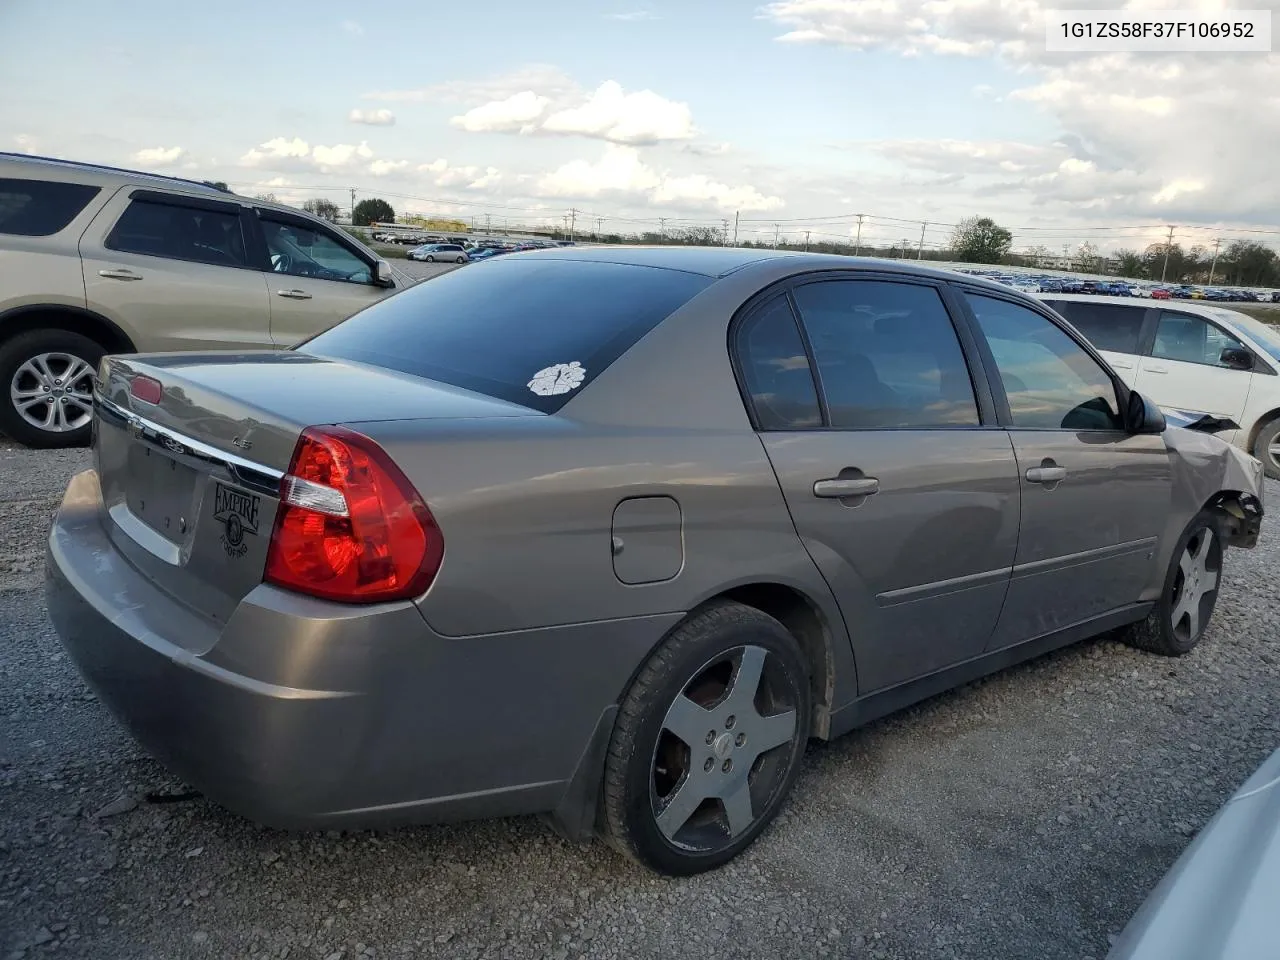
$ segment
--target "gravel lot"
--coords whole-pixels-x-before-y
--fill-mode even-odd
[[[1214,627],[1196,653],[1175,663],[1103,641],[1087,643],[952,693],[810,752],[796,795],[778,824],[743,858],[716,874],[682,882],[652,878],[600,846],[565,844],[531,819],[351,835],[289,834],[258,828],[197,798],[157,804],[146,798],[185,790],[125,736],[77,678],[47,622],[40,589],[43,537],[67,477],[88,461],[85,452],[31,452],[0,443],[0,513],[10,532],[0,556],[3,623],[0,629],[0,957],[205,958],[253,957],[360,958],[778,957],[1097,958],[1198,828],[1280,740],[1280,524],[1269,518],[1258,550],[1232,552]],[[1270,504],[1280,503],[1280,485],[1270,485]]]

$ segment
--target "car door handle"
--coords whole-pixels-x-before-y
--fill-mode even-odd
[[[1148,364],[1149,365],[1144,366],[1144,372],[1159,374],[1168,374],[1168,368],[1164,366]]]
[[[1118,369],[1133,369],[1133,362],[1114,360],[1110,362],[1112,367]]]
[[[1058,466],[1041,466],[1029,468],[1025,473],[1025,477],[1028,482],[1040,484],[1053,484],[1065,480],[1067,473],[1065,468]]]
[[[126,281],[133,281],[143,279],[142,275],[128,269],[120,268],[115,269],[104,269],[99,271],[99,275],[104,278]]]
[[[277,296],[298,300],[312,299],[312,295],[305,291],[298,289],[280,290],[277,292]]]
[[[816,481],[813,486],[813,492],[816,497],[838,499],[867,496],[877,493],[879,488],[878,479],[873,477],[860,477],[856,478],[835,478]]]

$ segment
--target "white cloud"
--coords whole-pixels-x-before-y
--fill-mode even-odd
[[[1280,58],[1251,56],[1096,54],[1047,54],[1043,37],[1046,11],[1058,7],[1097,7],[1089,0],[796,0],[767,3],[761,14],[780,28],[777,40],[792,43],[828,43],[859,50],[884,50],[904,56],[987,56],[1002,62],[1020,86],[995,99],[1044,112],[1060,129],[1053,142],[1022,145],[1025,150],[981,157],[954,156],[955,167],[965,173],[966,194],[1016,206],[1032,203],[1037,214],[1065,221],[1084,209],[1135,222],[1156,215],[1168,221],[1259,223],[1280,219],[1280,181],[1272,170],[1275,144],[1280,143],[1280,101],[1269,92],[1280,89]],[[1169,4],[1164,0],[1127,0],[1123,9],[1159,9],[1165,6],[1211,10],[1248,4],[1206,0]],[[941,149],[926,157],[920,151],[898,155],[907,169],[939,170]],[[976,98],[992,98],[990,89],[974,88]],[[1194,131],[1194,135],[1169,139],[1172,130]]]
[[[536,128],[535,123],[543,114],[550,103],[549,98],[537,94],[532,91],[522,91],[504,99],[490,102],[474,108],[461,115],[450,118],[451,125],[469,132],[510,132],[531,133]]]
[[[132,155],[132,161],[153,168],[174,166],[186,157],[187,151],[183,147],[175,146],[173,147],[157,147],[140,149]]]
[[[363,26],[358,22],[351,20],[346,20],[341,23],[342,30],[350,36],[357,37],[363,36],[365,32]]]
[[[625,22],[638,22],[662,19],[650,10],[638,10],[608,14],[605,16],[609,19]]]
[[[403,170],[409,166],[409,162],[405,160],[375,160],[368,166],[368,170],[371,175],[380,177]]]
[[[358,145],[345,144],[312,146],[302,138],[291,138],[277,137],[249,150],[239,160],[241,166],[283,170],[318,168],[322,171],[345,168],[364,160],[372,160],[375,154],[364,140]]]
[[[437,187],[463,187],[469,190],[488,191],[497,188],[503,181],[503,174],[496,168],[491,166],[483,169],[475,166],[452,166],[442,157],[431,162],[418,165],[417,171],[428,176]]]
[[[322,167],[344,167],[359,159],[369,159],[373,157],[373,152],[363,140],[359,145],[339,144],[331,147],[316,145],[312,152],[312,157],[315,162]]]
[[[695,133],[688,104],[671,101],[649,90],[627,94],[616,81],[606,81],[581,105],[553,113],[542,122],[541,129],[546,132],[597,138],[623,144],[648,144],[663,141],[690,139]]]
[[[560,109],[550,110],[552,98],[528,89],[478,106],[449,121],[453,126],[472,132],[542,133],[600,139],[616,143],[640,145],[691,139],[696,133],[688,106],[665,98],[649,90],[627,93],[616,81],[606,81],[590,94],[561,100]]]
[[[630,146],[608,144],[599,159],[593,162],[581,159],[574,160],[539,178],[536,188],[541,196],[573,198],[593,198],[605,195],[630,195],[642,198],[652,205],[686,209],[703,209],[757,211],[779,209],[784,203],[779,196],[767,196],[750,186],[732,186],[717,182],[703,175],[672,175],[659,172],[643,162],[637,149]]]
[[[395,124],[396,120],[394,113],[390,110],[385,108],[366,110],[357,108],[351,110],[348,116],[349,122],[360,124],[376,126],[390,126]]]
[[[26,154],[33,154],[37,152],[38,146],[38,140],[30,134],[20,133],[13,138],[18,152]]]

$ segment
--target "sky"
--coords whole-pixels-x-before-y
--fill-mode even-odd
[[[945,247],[956,221],[988,215],[1014,232],[1014,248],[1141,247],[1167,236],[1167,224],[1185,246],[1238,236],[1280,246],[1280,54],[1049,54],[1043,49],[1047,7],[1207,9],[1238,5],[1210,0],[816,0],[489,0],[485,3],[415,2],[380,5],[313,0],[303,4],[137,0],[0,0],[0,148],[225,181],[241,194],[271,193],[289,203],[324,196],[347,208],[351,197],[384,196],[398,211],[458,215],[479,225],[562,224],[571,210],[577,231],[634,232],[726,223],[742,239],[848,239],[861,213],[863,240],[920,242]],[[1278,9],[1280,0],[1246,0],[1247,9]]]

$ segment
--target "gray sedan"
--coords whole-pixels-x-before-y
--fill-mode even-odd
[[[942,690],[1106,630],[1157,654],[1182,655],[1197,645],[1213,613],[1226,546],[1253,546],[1262,514],[1260,464],[1202,430],[1168,428],[1159,409],[1126,388],[1081,336],[1042,303],[994,283],[899,263],[716,248],[593,248],[512,254],[438,277],[373,306],[289,352],[142,355],[105,360],[95,396],[96,468],[73,478],[49,538],[48,609],[69,653],[104,702],[156,756],[214,800],[268,825],[351,828],[538,812],[575,839],[599,835],[650,868],[677,875],[712,869],[740,853],[770,823],[791,788],[809,737],[828,739]]]

